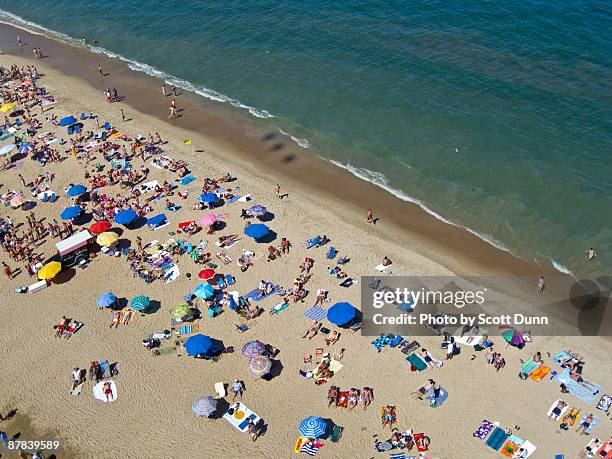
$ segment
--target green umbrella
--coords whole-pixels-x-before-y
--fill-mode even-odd
[[[143,312],[147,309],[150,303],[150,298],[146,296],[142,295],[135,297],[131,299],[130,304],[130,308],[133,310]]]
[[[185,303],[181,303],[181,304],[171,311],[171,317],[174,319],[179,319],[183,317],[188,314],[189,310],[189,306]]]

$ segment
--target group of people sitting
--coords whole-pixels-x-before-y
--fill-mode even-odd
[[[70,339],[83,326],[83,322],[82,322],[63,316],[62,321],[52,327],[55,331],[55,337],[59,338],[63,337],[66,339]]]

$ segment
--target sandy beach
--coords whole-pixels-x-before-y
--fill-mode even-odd
[[[131,72],[124,64],[23,33],[29,44],[22,57],[7,49],[0,61],[2,67],[36,65],[43,85],[58,101],[41,115],[39,107],[31,111],[43,124],[42,131],[67,140],[66,129],[44,121],[45,116],[64,116],[93,112],[129,137],[160,133],[165,154],[187,163],[198,180],[185,187],[188,199],[171,198],[183,207],[177,212],[167,212],[169,225],[155,232],[146,227],[122,231],[121,240],[166,241],[179,222],[198,219],[207,212],[192,209],[203,178],[230,174],[238,179],[228,184],[236,194],[252,194],[251,202],[221,206],[225,228],[208,237],[203,231],[186,239],[195,244],[206,238],[214,255],[219,235],[239,234],[239,243],[226,251],[235,261],[244,249],[265,254],[267,244],[258,244],[244,235],[240,209],[263,203],[274,218],[266,223],[278,236],[292,242],[290,253],[268,263],[263,255],[244,273],[233,263],[224,266],[217,259],[218,270],[237,278],[233,289],[243,294],[257,287],[262,279],[290,287],[305,257],[314,258],[306,301],[294,303],[276,316],[267,313],[281,298],[276,296],[257,302],[266,312],[248,322],[249,330],[240,334],[235,327],[242,320],[231,310],[197,321],[201,331],[236,349],[215,362],[191,358],[182,351],[156,355],[144,349],[141,342],[153,332],[170,328],[170,313],[197,284],[200,267],[186,255],[172,258],[182,273],[175,281],[146,283],[134,277],[123,257],[96,256],[84,269],[73,269],[41,292],[18,294],[14,289],[33,283],[22,264],[1,253],[0,260],[23,271],[11,280],[3,279],[0,300],[4,331],[0,338],[4,353],[0,375],[0,414],[15,408],[29,421],[28,436],[42,439],[52,431],[65,442],[66,450],[57,457],[139,457],[291,458],[301,419],[317,415],[345,428],[339,442],[326,441],[317,454],[321,458],[353,458],[389,457],[373,449],[375,434],[382,442],[390,436],[389,428],[381,429],[380,408],[388,404],[397,406],[397,429],[425,433],[431,440],[428,458],[499,457],[499,453],[472,435],[484,419],[497,423],[538,447],[532,457],[576,457],[592,437],[607,439],[612,432],[610,416],[594,407],[602,394],[609,393],[612,345],[606,338],[573,336],[535,337],[525,348],[507,347],[500,336],[491,337],[507,363],[499,372],[485,362],[485,352],[473,352],[465,345],[461,354],[440,367],[413,373],[400,350],[385,348],[379,353],[371,343],[374,338],[343,330],[337,345],[326,346],[321,332],[311,340],[300,338],[310,323],[303,312],[314,304],[317,288],[329,291],[329,306],[342,300],[360,306],[360,276],[372,275],[384,256],[392,258],[394,276],[521,275],[535,280],[531,284],[518,286],[514,296],[504,289],[499,296],[525,308],[539,273],[552,274],[552,268],[534,266],[486,244],[463,229],[443,224],[420,210],[277,138],[270,138],[258,125],[247,125],[185,93],[176,97],[180,118],[167,120],[169,99],[161,96],[158,80]],[[17,174],[29,181],[50,170],[55,176],[51,187],[60,196],[55,203],[38,203],[34,210],[37,218],[52,222],[71,201],[62,190],[71,183],[86,183],[84,174],[100,157],[86,166],[69,152],[69,144],[56,146],[66,160],[43,166],[24,158],[18,166],[2,173],[0,193],[18,189],[28,195]],[[215,382],[232,383],[235,379],[245,380],[246,388],[242,401],[266,422],[268,431],[254,442],[223,419],[211,420],[195,417],[190,404],[202,395],[213,395]],[[547,377],[539,382],[517,378],[522,362],[541,351],[546,365],[560,371],[549,358],[564,349],[585,357],[584,378],[602,385],[601,394],[590,404],[559,390],[559,384]],[[89,380],[79,397],[69,395],[71,370],[101,358],[117,364],[118,399],[109,405],[93,398]],[[131,324],[110,329],[111,313],[96,306],[97,296],[109,290],[122,299],[144,294],[159,304],[157,312],[136,315]],[[280,373],[268,381],[249,379],[241,347],[255,339],[279,348]],[[601,419],[591,436],[576,434],[577,425],[564,432],[545,413],[558,398]],[[316,359],[316,348],[332,353],[344,348],[343,367],[327,384],[317,386],[300,375],[301,370],[315,367],[302,361],[307,354]],[[354,410],[327,406],[327,391],[332,383],[343,389],[373,387],[375,400],[365,411],[360,403]],[[409,395],[431,377],[450,394],[444,405],[433,408]],[[343,267],[357,283],[344,289],[326,269],[332,262],[325,257],[330,245],[351,260]],[[55,338],[53,327],[64,315],[85,324],[70,340]],[[417,338],[438,359],[445,359],[439,336]],[[302,241],[324,233],[332,242],[320,248],[304,249]],[[0,216],[23,224],[26,211],[1,207]],[[175,175],[147,164],[149,180],[174,180]],[[104,100],[102,89],[117,87],[124,100],[110,104]],[[48,257],[54,254],[56,239],[48,238],[35,249]],[[0,422],[0,429],[14,435],[24,418]],[[380,220],[377,225],[365,224],[365,214],[371,206]],[[31,59],[31,46],[43,46],[46,59]],[[14,30],[0,25],[1,37],[14,36]],[[149,217],[163,211],[164,200],[158,201]],[[94,120],[86,120],[84,131],[97,131]],[[274,192],[277,182],[287,196],[280,200]],[[102,63],[107,76],[98,75],[97,64]],[[128,192],[114,185],[109,194]],[[134,170],[141,169],[142,160],[133,159]],[[560,294],[550,287],[550,301]],[[175,337],[161,347],[172,347]],[[122,122],[121,108],[128,119]]]

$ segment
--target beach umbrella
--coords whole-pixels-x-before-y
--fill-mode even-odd
[[[310,416],[302,420],[299,425],[298,431],[302,436],[315,439],[324,435],[327,429],[327,425],[326,421],[319,417]]]
[[[77,217],[78,216],[82,213],[82,208],[78,206],[74,206],[66,208],[65,208],[60,215],[63,220],[70,220]]]
[[[117,300],[117,298],[113,293],[109,291],[104,293],[98,297],[97,302],[97,306],[105,308],[109,307],[114,304]]]
[[[203,270],[199,272],[198,277],[201,279],[206,280],[211,278],[214,277],[215,273],[216,272],[212,269],[208,268],[207,269],[203,269]]]
[[[211,214],[203,216],[200,220],[200,223],[205,226],[211,225],[215,223],[217,220],[216,216],[212,214]]]
[[[188,355],[195,356],[208,353],[215,348],[213,341],[209,336],[201,334],[196,334],[187,339],[184,344],[184,347]]]
[[[113,232],[106,232],[99,234],[96,239],[96,241],[99,245],[104,247],[108,247],[112,245],[118,241],[119,237],[117,233]]]
[[[109,230],[112,226],[110,222],[102,220],[92,224],[89,228],[90,233],[95,234],[99,234]]]
[[[209,192],[202,194],[198,199],[203,202],[206,203],[210,203],[218,201],[218,196],[214,193]]]
[[[333,305],[327,312],[327,319],[332,323],[338,325],[344,325],[348,323],[353,320],[356,316],[357,311],[350,303],[344,302],[340,302]]]
[[[24,154],[28,154],[32,149],[31,145],[29,143],[25,143],[20,147],[19,152],[19,153]]]
[[[513,327],[503,325],[498,327],[502,337],[508,343],[515,346],[520,346],[524,344],[524,339],[521,333]]]
[[[189,313],[189,307],[187,303],[181,303],[175,308],[171,311],[171,317],[174,319],[179,319],[185,316]]]
[[[84,185],[80,184],[76,184],[78,185],[74,185],[68,189],[66,193],[68,197],[72,197],[80,195],[86,192],[88,190],[87,189]]]
[[[248,213],[251,215],[258,217],[264,216],[267,212],[267,210],[265,206],[261,205],[255,205],[248,209]]]
[[[73,116],[68,116],[63,118],[62,118],[59,123],[59,126],[67,126],[73,124],[77,122],[77,119]]]
[[[0,108],[0,112],[6,112],[11,110],[16,107],[16,104],[14,103],[9,103],[2,105]]]
[[[16,145],[14,144],[9,144],[7,145],[6,145],[1,148],[0,149],[0,155],[5,155],[10,152],[14,150],[16,147]]]
[[[272,366],[272,362],[269,358],[265,356],[260,355],[254,357],[249,360],[247,368],[248,368],[249,374],[257,378],[267,375],[269,373]]]
[[[128,210],[123,210],[118,213],[115,217],[115,222],[119,224],[125,225],[129,225],[132,222],[137,218],[137,215],[135,211],[131,209],[126,209]]]
[[[149,307],[150,303],[150,298],[146,296],[142,295],[138,295],[140,296],[133,297],[130,301],[130,309],[137,311],[144,312]]]
[[[53,279],[61,270],[61,262],[53,261],[48,263],[38,270],[37,277],[41,280],[46,280]]]
[[[242,349],[242,355],[251,358],[262,355],[265,351],[265,344],[258,340],[254,340],[246,343]]]
[[[207,299],[211,298],[214,294],[215,290],[211,285],[207,284],[201,284],[195,288],[194,291],[194,295],[199,298]]]
[[[244,234],[254,239],[258,239],[268,234],[270,230],[265,224],[251,224],[244,230]]]
[[[207,417],[211,415],[216,411],[217,405],[217,401],[213,397],[209,396],[199,398],[192,403],[192,409],[194,413],[198,416],[203,417]]]

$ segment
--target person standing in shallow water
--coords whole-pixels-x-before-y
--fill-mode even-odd
[[[586,253],[588,261],[592,261],[593,259],[597,257],[597,254],[593,248],[592,247],[586,251]]]
[[[540,276],[540,277],[537,284],[537,292],[538,294],[542,294],[546,286],[546,284],[544,280],[544,276]]]

